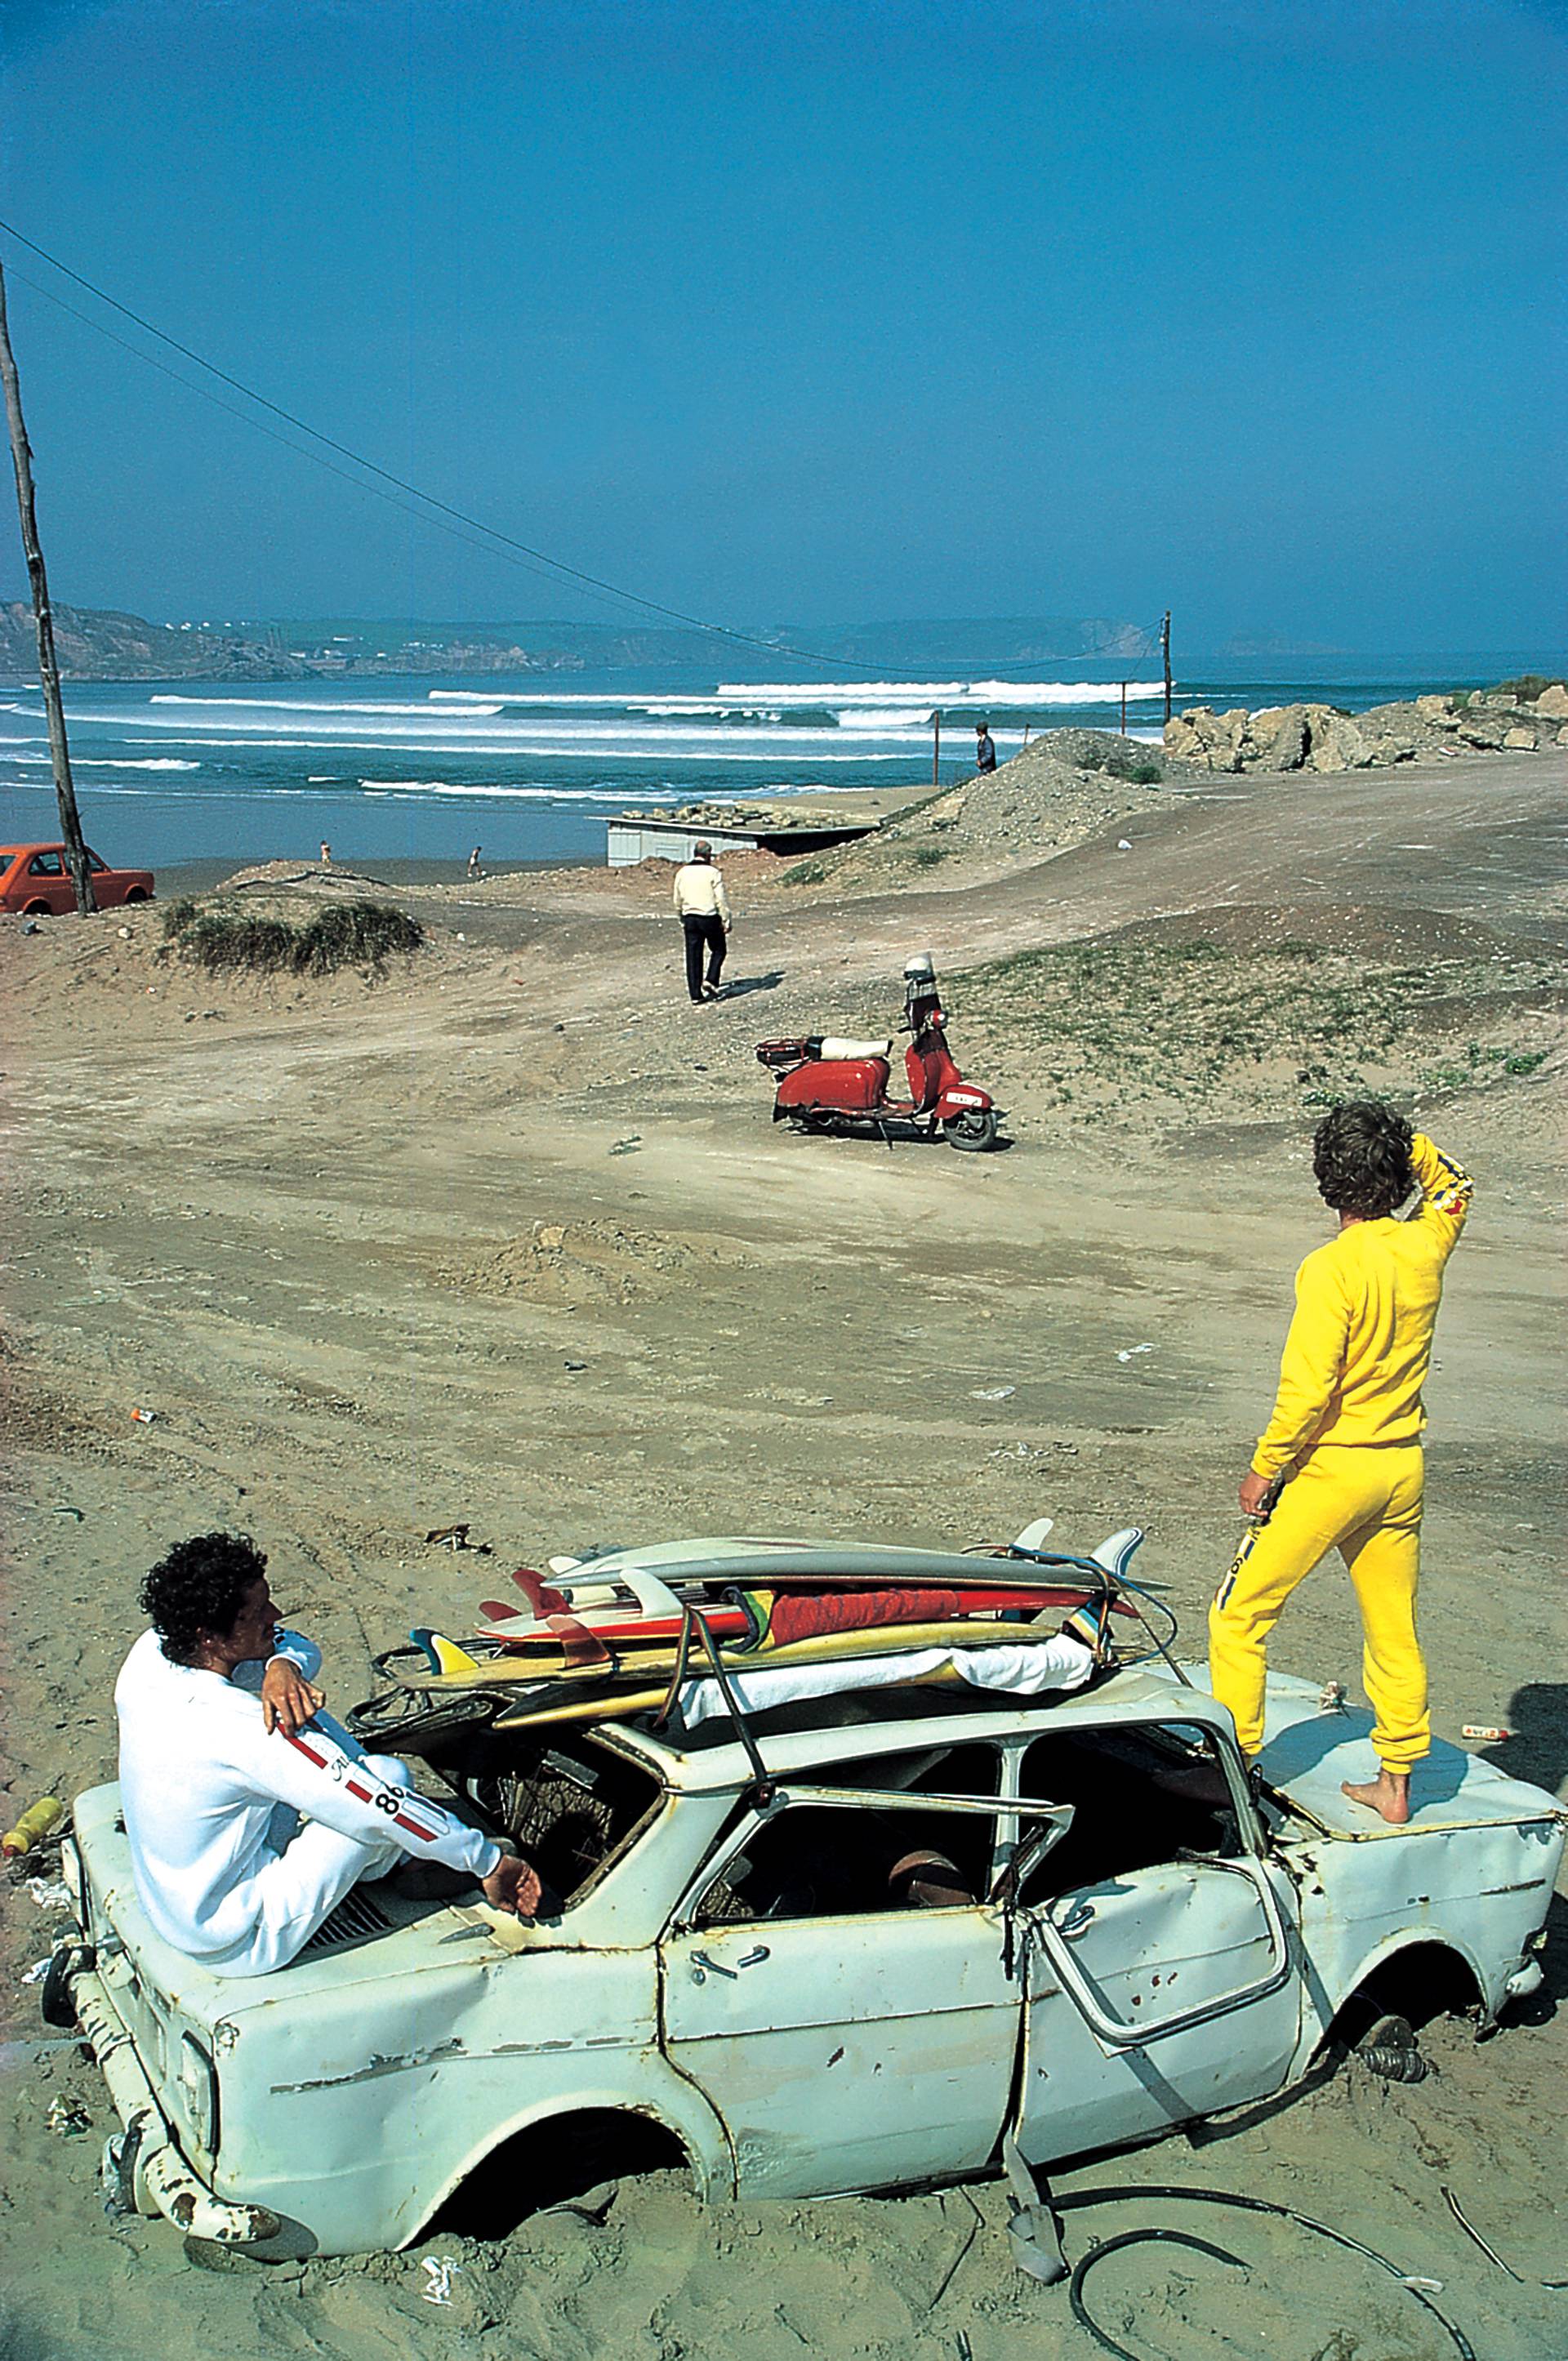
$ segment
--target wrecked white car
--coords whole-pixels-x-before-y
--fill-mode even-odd
[[[1367,1717],[1321,1705],[1315,1687],[1273,1678],[1267,1748],[1249,1782],[1223,1710],[1152,1652],[1065,1695],[894,1682],[737,1714],[635,1713],[509,1727],[505,1688],[436,1683],[394,1726],[378,1707],[361,1734],[422,1763],[444,1799],[527,1852],[554,1893],[550,1916],[523,1925],[491,1911],[474,1889],[434,1899],[398,1874],[351,1893],[291,1967],[258,1979],[220,1979],[159,1941],[137,1904],[113,1784],[81,1796],[63,1856],[80,1937],[57,1955],[48,2006],[92,2042],[124,2126],[104,2160],[111,2196],[198,2235],[274,2255],[400,2247],[440,2216],[461,2226],[515,2218],[587,2137],[598,2180],[640,2162],[685,2162],[704,2194],[798,2198],[932,2183],[994,2169],[1005,2145],[1036,2167],[1268,2097],[1299,2079],[1352,2011],[1439,1998],[1472,2008],[1481,2026],[1541,1980],[1533,1957],[1564,1841],[1565,1816],[1551,1797],[1441,1743],[1416,1773],[1410,1826],[1396,1832],[1342,1796],[1340,1780],[1368,1771]],[[627,1564],[722,1573],[736,1543],[695,1543],[623,1556]],[[882,1551],[912,1581],[974,1580],[976,1559]]]

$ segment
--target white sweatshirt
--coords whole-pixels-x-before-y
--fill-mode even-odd
[[[674,882],[673,895],[674,911],[681,917],[718,917],[728,930],[732,920],[720,872],[712,862],[693,861],[677,869]]]
[[[230,1677],[174,1664],[150,1629],[131,1648],[115,1686],[122,1806],[138,1898],[160,1938],[196,1960],[222,1958],[246,1940],[262,1915],[256,1877],[279,1852],[268,1831],[280,1804],[348,1838],[381,1847],[389,1836],[410,1852],[483,1878],[502,1856],[499,1845],[423,1797],[389,1781],[324,1715],[292,1738],[265,1730],[259,1693],[265,1664],[245,1664]],[[280,1629],[276,1647],[313,1680],[322,1664],[320,1649],[301,1635]]]

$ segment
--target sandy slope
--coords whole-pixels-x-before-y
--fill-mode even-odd
[[[1012,1111],[1007,1155],[800,1139],[772,1128],[754,1040],[823,1025],[887,1030],[906,952],[931,946],[945,970],[1174,917],[1402,947],[1407,958],[1561,959],[1564,768],[1541,756],[1339,779],[1225,780],[989,882],[863,897],[841,878],[817,897],[746,881],[726,1005],[687,1009],[663,885],[578,874],[417,901],[445,922],[406,972],[298,986],[213,984],[158,958],[158,914],[0,935],[7,1028],[6,1535],[7,1794],[89,1784],[112,1765],[112,1675],[137,1626],[135,1583],[168,1540],[214,1521],[248,1526],[271,1550],[275,1589],[327,1646],[337,1703],[363,1693],[368,1655],[417,1620],[464,1621],[488,1577],[421,1537],[461,1516],[499,1554],[735,1526],[946,1542],[1008,1532],[1045,1509],[1080,1543],[1133,1519],[1198,1648],[1204,1598],[1234,1538],[1234,1488],[1268,1397],[1295,1261],[1321,1234],[1305,1132],[1248,1076],[1219,1108],[1049,1113],[1035,1047],[954,993],[956,1049]],[[623,2189],[602,2227],[554,2214],[498,2251],[465,2250],[454,2309],[426,2306],[420,2257],[210,2277],[161,2225],[106,2226],[93,2179],[107,2101],[72,2051],[4,2051],[5,2238],[0,2355],[578,2353],[932,2356],[1087,2355],[1062,2301],[1010,2273],[996,2190],[872,2203],[700,2214],[673,2181]],[[1555,1543],[1562,1504],[1561,1003],[1538,991],[1508,1018],[1542,1061],[1426,1104],[1422,1119],[1478,1176],[1478,1214],[1451,1279],[1433,1381],[1425,1614],[1440,1727],[1508,1722],[1508,1767],[1557,1788],[1568,1768]],[[1546,2002],[1483,2048],[1455,2024],[1429,2037],[1441,2079],[1395,2090],[1354,2069],[1277,2111],[1069,2177],[1083,2184],[1180,2181],[1255,2191],[1337,2222],[1435,2279],[1480,2351],[1507,2361],[1568,2350],[1567,2300],[1514,2285],[1460,2237],[1438,2194],[1445,2181],[1526,2276],[1562,2277],[1560,2084],[1568,2015]],[[1250,2260],[1244,2303],[1220,2264],[1152,2246],[1102,2267],[1112,2332],[1176,2361],[1238,2352],[1354,2361],[1444,2349],[1393,2283],[1265,2224],[1209,2214],[1182,2224]],[[1276,1650],[1287,1668],[1357,1681],[1349,1587],[1328,1568],[1294,1601]],[[5,2037],[35,2035],[33,1995],[16,1985],[52,1923],[19,1886],[5,1894]],[[93,2138],[56,2139],[42,2120],[60,2091],[92,2108]],[[1077,2217],[1072,2242],[1174,2213],[1169,2206]],[[929,2300],[973,2228],[975,2236],[938,2306]]]

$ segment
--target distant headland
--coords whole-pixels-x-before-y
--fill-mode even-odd
[[[488,624],[323,619],[153,621],[133,613],[55,605],[53,628],[63,678],[79,681],[279,681],[341,676],[576,672],[609,667],[722,664],[753,672],[767,662],[767,648],[740,647],[690,628],[543,621]],[[757,628],[751,637],[778,646],[781,664],[789,649],[804,647],[834,662],[911,671],[1040,663],[1147,662],[1157,651],[1154,633],[1140,625],[1102,619],[1025,618],[887,622],[824,627],[783,624]],[[37,653],[31,609],[18,601],[0,604],[0,679],[12,683],[36,677]]]

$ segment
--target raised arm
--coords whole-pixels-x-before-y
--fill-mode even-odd
[[[1410,1156],[1412,1171],[1421,1191],[1421,1202],[1415,1218],[1433,1224],[1449,1233],[1449,1247],[1458,1241],[1475,1192],[1472,1178],[1425,1135],[1417,1132],[1412,1137]]]
[[[303,1727],[325,1702],[325,1692],[315,1684],[323,1664],[320,1647],[307,1637],[280,1625],[275,1632],[273,1654],[267,1660],[243,1663],[230,1675],[233,1684],[261,1698],[266,1730],[280,1728],[291,1736]]]

